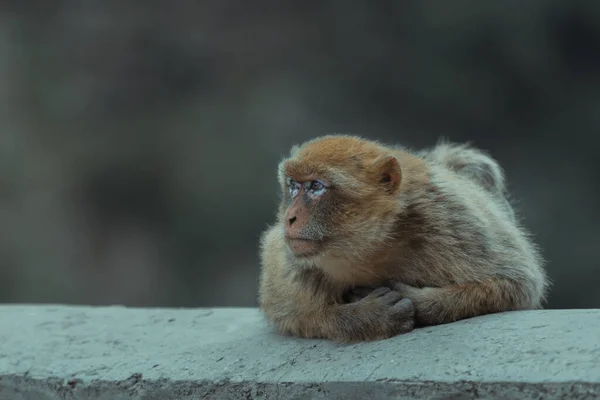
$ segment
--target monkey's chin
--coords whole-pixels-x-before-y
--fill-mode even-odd
[[[319,254],[321,250],[321,243],[318,241],[306,239],[298,239],[286,238],[287,244],[290,250],[296,258],[306,258],[315,256]]]

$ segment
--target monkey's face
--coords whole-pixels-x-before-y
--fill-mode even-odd
[[[330,255],[335,257],[355,255],[383,239],[379,234],[382,224],[395,206],[395,193],[400,181],[400,170],[396,159],[385,154],[371,152],[368,156],[355,152],[340,152],[338,147],[328,151],[327,146],[321,146],[315,151],[309,151],[304,148],[297,150],[293,157],[281,163],[279,169],[283,195],[279,216],[288,249],[292,257],[303,260],[309,260],[317,256]]]
[[[331,238],[332,231],[328,229],[330,216],[334,213],[332,209],[334,195],[331,194],[332,186],[328,180],[316,177],[308,177],[297,180],[287,175],[285,181],[282,222],[284,227],[284,233],[287,245],[293,254],[299,258],[314,256],[324,249],[327,240]]]

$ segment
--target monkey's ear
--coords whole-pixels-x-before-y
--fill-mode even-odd
[[[388,193],[393,194],[398,190],[402,179],[402,170],[397,159],[392,156],[384,156],[375,161],[375,169],[379,182],[385,189]]]

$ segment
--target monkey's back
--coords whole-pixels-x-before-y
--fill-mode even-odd
[[[470,180],[491,194],[494,201],[497,201],[508,217],[515,220],[515,212],[508,192],[506,186],[506,179],[504,171],[499,162],[486,152],[469,144],[460,143],[454,143],[443,140],[438,142],[435,146],[417,152],[417,155],[421,157],[428,162],[437,164],[447,168],[461,176]]]
[[[526,283],[529,288],[532,300],[536,307],[543,301],[548,283],[541,254],[530,238],[529,232],[513,218],[512,209],[508,209],[494,191],[486,190],[470,176],[454,169],[438,160],[432,161],[425,158],[429,165],[429,182],[419,187],[413,187],[403,195],[407,206],[398,219],[398,232],[402,245],[401,251],[403,278],[418,286],[457,284],[500,277]]]

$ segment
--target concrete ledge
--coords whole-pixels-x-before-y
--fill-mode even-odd
[[[355,345],[337,345],[327,341],[304,340],[282,337],[273,333],[256,309],[133,309],[120,307],[12,306],[0,306],[0,399],[280,399],[486,398],[503,399],[528,398],[600,398],[600,310],[531,311],[490,315],[441,326],[421,329],[389,340]]]

